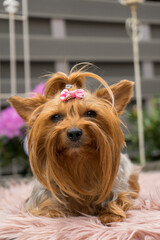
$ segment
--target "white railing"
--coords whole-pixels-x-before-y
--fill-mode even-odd
[[[28,14],[28,0],[23,0],[22,3],[22,14],[16,14],[18,10],[19,4],[20,3],[16,0],[4,0],[3,4],[6,12],[8,13],[4,14],[0,14],[0,19],[8,19],[9,23],[9,39],[10,59],[10,80],[11,92],[10,94],[6,93],[2,93],[0,96],[0,99],[7,99],[10,95],[14,95],[17,94],[17,84],[16,79],[17,81],[16,66],[16,49],[15,20],[22,21],[23,29],[23,39],[24,59],[24,70],[25,88],[25,92],[28,93],[30,92],[31,88],[30,66],[30,50],[29,35]],[[1,81],[1,70],[0,72],[0,83]],[[21,95],[24,93],[20,94]]]

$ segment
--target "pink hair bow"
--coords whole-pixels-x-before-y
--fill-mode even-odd
[[[84,94],[84,90],[82,89],[77,89],[73,91],[69,91],[66,89],[65,89],[61,92],[60,97],[60,98],[63,102],[64,101],[74,98],[80,99],[83,98]]]

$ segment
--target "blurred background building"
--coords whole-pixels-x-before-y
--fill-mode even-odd
[[[93,71],[101,75],[110,85],[123,79],[134,80],[133,56],[132,51],[132,43],[127,33],[125,26],[126,19],[130,17],[130,11],[129,7],[123,6],[116,0],[28,0],[28,12],[30,56],[30,71],[31,81],[30,90],[34,88],[38,83],[45,81],[48,77],[41,77],[52,72],[63,71],[67,73],[72,66],[76,63],[83,62],[89,62],[94,63],[98,68]],[[138,17],[141,23],[142,37],[140,44],[140,60],[142,79],[142,93],[144,102],[148,104],[148,101],[151,97],[160,95],[160,1],[144,1],[146,2],[138,7]],[[7,104],[6,100],[11,94],[10,58],[9,39],[9,19],[0,16],[0,91],[1,109],[5,108]],[[16,94],[22,95],[26,92],[24,73],[24,61],[23,38],[22,34],[23,30],[23,25],[21,20],[15,20],[16,38],[16,68],[17,72],[16,83]],[[4,10],[3,1],[0,1],[0,15],[7,14]],[[16,15],[18,16],[22,14],[22,7],[21,0],[19,9]],[[94,86],[89,83],[91,88]]]
[[[67,72],[74,64],[83,61],[88,61],[94,63],[101,69],[99,73],[110,83],[116,82],[124,78],[134,80],[132,53],[132,44],[126,32],[125,25],[125,21],[130,15],[130,11],[128,7],[120,5],[117,0],[102,0],[104,1],[86,0],[28,0],[29,26],[30,39],[31,89],[39,82],[45,80],[40,77],[46,74],[58,71],[63,71]],[[145,98],[160,93],[160,1],[148,1],[138,7],[138,17],[142,22],[143,34],[143,38],[140,43],[140,56],[141,66],[143,95]],[[10,93],[9,31],[9,23],[7,19],[0,19],[0,73],[1,93]],[[16,27],[17,81],[17,92],[22,94],[25,90],[24,85],[23,46],[22,35],[22,21],[16,20]],[[0,12],[4,13],[3,1],[0,0]],[[21,14],[21,0],[19,10],[16,14]]]

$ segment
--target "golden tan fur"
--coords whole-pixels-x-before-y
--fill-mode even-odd
[[[132,198],[137,198],[138,196],[139,190],[140,192],[140,187],[138,181],[138,175],[134,173],[132,174],[131,174],[128,183],[129,181],[130,189],[133,191],[134,195],[133,193]]]
[[[132,194],[126,192],[120,193],[115,201],[106,202],[103,209],[101,205],[110,195],[119,166],[120,152],[125,143],[123,133],[120,127],[120,123],[119,116],[123,111],[132,96],[133,83],[126,80],[121,81],[120,83],[109,87],[105,81],[97,75],[89,72],[78,71],[71,72],[69,76],[63,73],[57,73],[46,83],[44,91],[44,96],[37,95],[37,97],[24,99],[17,97],[11,97],[9,101],[19,114],[27,123],[29,129],[32,128],[28,133],[28,142],[30,163],[33,173],[37,179],[52,195],[55,199],[49,198],[39,202],[39,206],[30,206],[29,211],[36,216],[43,216],[54,217],[68,215],[77,215],[84,213],[98,216],[103,223],[122,220],[126,216],[125,212],[132,204],[130,198]],[[63,102],[59,99],[60,93],[64,88],[66,84],[73,84],[71,90],[79,88],[84,88],[84,81],[86,77],[94,78],[104,85],[104,88],[91,93],[85,90],[85,95],[83,99],[73,99]],[[83,130],[83,134],[78,147],[68,140],[66,136],[67,130],[75,126]],[[63,115],[63,120],[56,123],[51,122],[51,116],[58,114]],[[130,182],[133,191],[138,189],[137,180],[136,178],[131,177]],[[97,114],[95,118],[86,118],[85,113],[93,109]]]

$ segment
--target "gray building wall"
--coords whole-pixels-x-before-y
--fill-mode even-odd
[[[134,76],[132,56],[132,43],[126,32],[125,25],[126,18],[130,17],[130,11],[129,7],[123,6],[114,0],[34,0],[28,0],[29,10],[30,53],[31,55],[31,68],[32,88],[39,82],[46,80],[46,78],[39,78],[42,76],[59,70],[67,72],[75,63],[86,61],[94,63],[98,68],[93,71],[99,74],[110,84],[125,78],[126,79],[134,80]],[[160,94],[160,2],[147,2],[139,6],[138,11],[138,15],[143,25],[143,38],[140,43],[140,55],[142,79],[142,87],[143,97],[147,98],[151,96]],[[9,25],[7,19],[0,19],[0,71],[1,93],[10,93],[9,42]],[[23,49],[22,32],[22,21],[16,21],[16,41],[17,63],[17,89],[19,93],[25,92],[24,83]],[[0,13],[4,13],[3,1],[0,1]],[[21,14],[21,9],[17,14]]]

